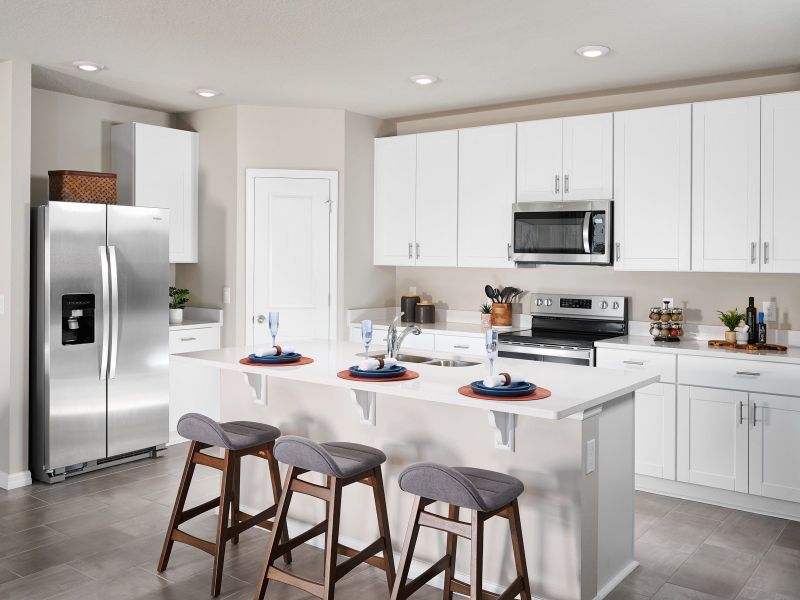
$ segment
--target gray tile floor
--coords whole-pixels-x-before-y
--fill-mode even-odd
[[[158,576],[155,568],[187,448],[176,445],[157,461],[142,461],[75,478],[56,486],[37,485],[7,492],[0,489],[0,600],[197,599],[209,597],[211,556],[177,543],[167,572]],[[637,532],[636,553],[641,566],[610,595],[611,600],[673,599],[708,600],[723,598],[754,600],[785,600],[800,597],[800,523],[793,522],[647,494],[637,494],[636,517]],[[268,534],[257,529],[243,533],[240,545],[228,549],[221,599],[251,600]],[[362,565],[337,585],[337,599],[377,600],[389,598],[382,572]],[[219,478],[215,471],[199,466],[189,499],[190,505],[217,495]],[[304,547],[295,552],[294,572],[318,579],[321,575],[321,554],[316,548]],[[305,600],[311,597],[293,588],[271,583],[269,600]],[[213,538],[215,520],[209,515],[183,526],[193,534]],[[441,591],[426,587],[413,597],[417,600],[440,599]]]

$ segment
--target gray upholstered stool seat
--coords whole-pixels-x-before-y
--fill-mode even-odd
[[[241,450],[265,444],[273,441],[280,437],[281,433],[279,429],[267,424],[255,422],[239,421],[224,423],[218,423],[209,417],[195,413],[188,413],[180,418],[177,427],[178,434],[190,440],[230,450]]]
[[[306,438],[295,436],[285,436],[277,441],[275,445],[275,456],[281,462],[302,469],[344,479],[368,472],[383,464],[387,458],[383,452],[375,448],[353,443],[339,442],[317,443]]]
[[[462,467],[449,467],[435,463],[417,463],[406,468],[399,476],[399,485],[404,491],[418,496],[468,509],[486,512],[491,512],[505,506],[522,494],[524,487],[521,481],[509,475],[481,469]]]

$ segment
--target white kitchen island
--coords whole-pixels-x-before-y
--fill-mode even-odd
[[[502,358],[496,362],[495,371],[509,371],[552,391],[552,397],[534,401],[487,401],[460,396],[457,388],[484,376],[487,366],[451,367],[404,363],[421,376],[410,381],[377,383],[340,379],[336,373],[358,362],[361,345],[348,342],[309,341],[293,343],[298,350],[316,361],[304,366],[259,367],[238,362],[251,351],[240,347],[176,355],[171,358],[200,369],[213,368],[222,370],[222,419],[263,421],[279,427],[284,434],[303,435],[319,441],[350,441],[382,448],[389,458],[384,468],[389,514],[397,560],[413,498],[397,488],[397,475],[408,464],[419,461],[435,461],[454,466],[470,466],[506,472],[522,480],[526,489],[520,500],[526,551],[534,594],[542,598],[589,600],[606,596],[636,565],[633,555],[634,525],[634,415],[633,392],[658,380],[658,376],[576,366],[540,363]],[[486,525],[485,590],[499,593],[514,576],[507,522],[497,518]],[[370,491],[358,487],[346,494],[342,518],[342,543],[361,548],[377,533]],[[256,461],[243,467],[242,504],[253,511],[272,503],[266,472]],[[429,530],[420,534],[414,571],[420,572],[444,554],[444,536]],[[302,498],[293,505],[293,534],[321,520],[325,507],[316,499]],[[459,551],[458,576],[468,579],[468,551]],[[415,354],[452,357],[447,355],[409,351]]]

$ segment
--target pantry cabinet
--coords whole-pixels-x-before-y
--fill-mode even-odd
[[[588,200],[613,199],[613,114],[599,114],[525,122],[517,124],[517,198],[519,202],[537,201]]]
[[[724,272],[758,272],[760,268],[760,157],[761,98],[750,97],[693,104],[692,120],[692,270]]]
[[[516,161],[516,124],[499,125],[464,129],[459,131],[458,201],[458,266],[467,267],[514,268],[511,249],[512,243],[512,206],[515,201]]]
[[[112,159],[112,171],[118,174],[118,200],[120,204],[162,208],[169,209],[169,263],[196,263],[198,259],[198,134],[194,132],[139,123],[125,123],[112,126],[111,131]]]
[[[614,113],[614,124],[615,268],[621,270],[669,271],[687,271],[691,268],[691,105],[678,105]]]

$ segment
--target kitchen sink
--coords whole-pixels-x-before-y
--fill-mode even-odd
[[[414,363],[445,367],[464,367],[473,366],[479,364],[478,362],[474,362],[461,360],[447,359],[442,359],[416,355],[406,354],[398,354],[398,362],[403,362]],[[379,355],[371,355],[375,358],[386,358],[385,354]]]

